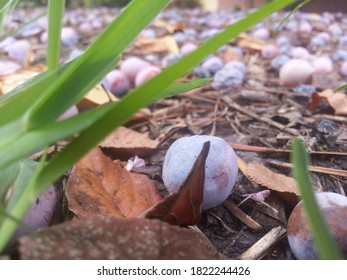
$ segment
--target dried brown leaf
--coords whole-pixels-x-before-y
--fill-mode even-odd
[[[162,199],[154,182],[144,175],[129,172],[103,154],[99,148],[95,148],[76,164],[67,182],[66,193],[70,210],[74,212],[79,217],[84,217],[96,214],[118,217],[136,217]]]
[[[246,176],[248,176],[247,171],[248,173],[247,169],[248,171],[248,166],[246,162],[244,161],[239,157],[237,157],[237,161],[239,169],[242,173],[243,174]]]
[[[171,34],[176,32],[180,32],[184,31],[187,27],[187,25],[185,22],[179,21],[181,22],[169,23],[168,21],[160,20],[153,23],[153,26],[160,29],[164,29],[169,33]]]
[[[143,54],[164,53],[170,53],[177,54],[179,53],[179,49],[176,40],[171,36],[165,36],[165,37],[153,39],[143,38],[138,39],[135,43],[133,52],[134,52],[139,55],[140,54],[145,55]]]
[[[39,74],[39,72],[26,70],[23,70],[13,74],[0,77],[0,95],[3,95],[7,93],[21,84]]]
[[[101,149],[105,155],[109,156],[111,159],[116,160],[127,161],[129,158],[137,156],[142,158],[146,158],[152,155],[158,151],[160,150],[160,148],[156,148],[138,147],[125,148],[107,147],[101,147]]]
[[[146,259],[151,260],[156,259],[160,260],[175,259],[219,259],[218,253],[215,247],[208,242],[205,236],[195,230],[173,226],[158,220],[152,220],[136,218],[130,218],[124,219],[97,215],[86,219],[70,221],[39,231],[36,236],[28,236],[21,238],[19,250],[21,259],[66,259],[115,260]]]
[[[136,147],[141,148],[139,147],[153,148],[157,147],[159,141],[150,139],[148,135],[148,134],[136,132],[136,131],[129,129],[125,127],[118,127],[116,130],[100,143],[99,146],[105,147],[128,148]]]
[[[290,205],[296,204],[298,194],[300,193],[295,180],[282,174],[276,173],[266,167],[262,164],[253,162],[248,164],[247,170],[247,174],[250,179],[254,182],[262,186],[278,192]]]
[[[276,173],[259,163],[254,162],[248,164],[247,173],[252,180],[261,185],[269,188],[276,191],[283,192],[289,192],[294,194],[299,195],[299,192],[295,180],[282,174]]]
[[[201,217],[201,206],[203,199],[203,190],[205,174],[205,163],[210,147],[210,141],[204,143],[203,147],[186,179],[180,187],[177,192],[173,193],[147,211],[144,216],[150,219],[159,219],[174,225],[179,225],[183,226],[190,225],[194,225],[198,223]]]
[[[312,96],[311,100],[307,106],[308,110],[313,110],[323,103],[327,103],[333,108],[336,115],[347,115],[347,97],[345,94],[341,93],[334,93],[331,89],[327,89],[323,91],[318,93],[314,93]]]
[[[140,133],[130,129],[123,127],[119,127],[103,141],[99,145],[104,153],[113,159],[117,159],[121,160],[126,161],[130,158],[136,156],[140,157],[145,158],[160,150],[156,147],[159,145],[159,141],[150,139],[147,133]]]
[[[262,40],[251,37],[244,33],[239,35],[237,39],[237,46],[242,49],[250,49],[256,51],[261,51],[266,44],[266,42]]]

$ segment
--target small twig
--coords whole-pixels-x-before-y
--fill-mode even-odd
[[[228,123],[236,134],[238,135],[242,134],[241,133],[238,128],[238,127],[240,127],[235,124],[234,123],[228,115],[227,114],[226,119]]]
[[[244,126],[240,125],[242,124],[237,124],[240,129],[252,136],[252,137],[266,146],[272,149],[273,149],[273,146],[260,137],[256,135],[250,130]]]
[[[161,147],[161,146],[176,134],[181,128],[177,127],[176,127],[172,129],[171,129],[159,143],[158,142],[157,148]]]
[[[271,230],[264,236],[259,240],[250,248],[242,254],[238,257],[242,260],[253,260],[260,259],[279,241],[285,236],[286,232],[286,230],[280,226],[275,228]]]
[[[212,128],[210,134],[212,136],[214,136],[216,132],[217,116],[218,111],[220,103],[220,98],[218,98],[216,102],[214,107],[213,118]]]
[[[330,115],[326,114],[317,114],[314,116],[318,119],[327,119],[332,120],[338,122],[347,123],[347,117],[339,116]]]
[[[228,96],[224,96],[222,99],[226,104],[234,109],[239,111],[246,115],[251,117],[254,119],[261,121],[279,129],[279,130],[284,131],[295,136],[300,136],[300,133],[297,131],[293,129],[287,127],[279,123],[267,118],[258,116],[257,114],[251,112],[251,111],[244,108],[232,101],[232,99]]]
[[[256,146],[242,144],[234,143],[229,143],[229,144],[233,149],[241,151],[255,152],[264,153],[289,153],[293,152],[291,150],[283,149],[272,148]],[[319,151],[309,151],[307,152],[311,155],[320,155],[339,156],[347,156],[347,152],[339,152]]]
[[[264,87],[260,88],[248,87],[244,87],[244,89],[257,91],[266,92],[272,94],[277,94],[289,96],[291,97],[296,96],[302,97],[303,95],[301,94],[286,90],[275,88]]]
[[[338,169],[324,167],[316,166],[308,166],[309,171],[313,172],[326,174],[331,175],[342,176],[347,177],[347,171]],[[275,160],[271,160],[267,162],[273,165],[288,168],[292,169],[293,168],[293,164],[289,163],[281,162]]]
[[[241,209],[236,206],[236,204],[230,201],[225,201],[223,204],[224,207],[232,214],[244,223],[249,227],[254,230],[259,230],[263,227],[261,225],[254,220],[249,216],[242,211]]]
[[[226,230],[232,233],[236,233],[237,231],[231,228],[227,225],[226,224],[220,217],[212,213],[209,214],[211,215],[219,221],[223,226]]]

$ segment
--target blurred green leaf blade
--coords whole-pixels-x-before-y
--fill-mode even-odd
[[[291,160],[293,164],[293,170],[294,176],[297,182],[302,196],[304,209],[307,217],[320,258],[330,260],[343,259],[341,254],[334,240],[330,234],[316,200],[310,178],[308,169],[309,161],[306,149],[304,145],[300,139],[294,139],[292,146],[292,156]]]
[[[48,0],[48,9],[49,15],[48,17],[49,21],[48,36],[47,59],[48,70],[51,71],[57,69],[59,63],[60,51],[60,43],[62,23],[65,5],[65,0]]]
[[[157,98],[167,87],[179,78],[190,71],[196,65],[209,55],[217,51],[223,45],[229,42],[230,40],[270,15],[274,12],[282,9],[288,5],[297,1],[295,0],[285,0],[281,1],[277,0],[269,3],[265,5],[247,17],[231,26],[202,45],[196,50],[183,58],[173,65],[169,67],[147,82],[127,96],[113,108],[91,126],[85,130],[75,139],[60,153],[53,158],[39,178],[39,185],[46,185],[52,178],[56,178],[71,166],[73,162],[78,160],[117,127],[121,125],[140,109]],[[51,174],[50,178],[44,174]]]
[[[117,65],[120,56],[127,47],[136,37],[151,21],[170,1],[166,0],[154,1],[147,0],[145,1],[132,1],[128,6],[110,25],[85,52],[72,63],[50,87],[40,101],[36,103],[33,109],[30,113],[30,123],[34,126],[47,124],[72,105],[79,101],[90,90],[110,71]]]

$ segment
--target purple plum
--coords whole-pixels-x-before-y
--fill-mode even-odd
[[[163,165],[163,172],[162,176],[166,189],[171,193],[177,191],[188,175],[193,165],[205,142],[210,141],[211,146],[207,157],[205,166],[206,168],[204,186],[204,194],[202,206],[202,210],[206,210],[217,206],[226,200],[234,186],[238,171],[238,166],[235,152],[226,141],[218,137],[203,135],[196,135],[189,137],[185,137],[177,140],[171,145],[166,154]]]
[[[301,59],[291,59],[285,63],[280,69],[279,75],[280,83],[282,86],[289,87],[294,87],[300,84],[305,84],[310,83],[314,69],[310,63],[305,60]]]
[[[120,66],[120,70],[126,75],[130,83],[134,83],[136,77],[139,72],[150,65],[150,63],[140,58],[136,57],[130,57],[125,60],[121,62]]]
[[[118,97],[120,97],[127,93],[130,89],[130,83],[127,77],[122,71],[115,69],[108,73],[102,82],[106,89],[110,91],[113,94]]]
[[[161,70],[159,67],[153,66],[149,66],[145,68],[138,73],[135,79],[135,87],[139,87],[140,85],[144,83],[148,80],[155,76],[161,72]]]

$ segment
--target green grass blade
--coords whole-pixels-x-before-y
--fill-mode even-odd
[[[20,24],[19,26],[12,30],[7,31],[0,35],[0,40],[2,40],[7,37],[13,36],[22,29],[32,23],[36,21],[40,18],[48,14],[47,13],[46,11],[42,13],[33,18],[27,22]]]
[[[44,147],[71,136],[76,133],[80,132],[90,126],[99,118],[116,106],[116,104],[110,104],[96,108],[92,110],[86,111],[70,119],[27,131],[21,129],[22,123],[11,122],[10,125],[0,128],[0,135],[10,135],[13,137],[0,137],[0,168],[7,166],[12,163],[31,155],[34,152]],[[160,96],[160,98],[165,98],[206,85],[211,79],[201,79],[192,82],[172,85],[163,92]]]
[[[339,87],[333,90],[333,93],[337,93],[346,89],[347,89],[347,84],[344,85]]]
[[[310,180],[308,168],[309,162],[307,153],[304,145],[299,139],[295,139],[293,142],[292,162],[294,166],[293,170],[295,178],[298,184],[303,201],[304,210],[308,219],[316,246],[321,259],[330,259],[334,260],[339,259],[343,259],[341,254],[334,240],[329,233],[327,226],[324,221],[322,214],[315,198],[313,188]]]
[[[19,168],[17,176],[16,176],[12,186],[11,187],[11,195],[8,200],[6,204],[6,211],[11,212],[11,211],[15,206],[20,196],[21,196],[25,189],[27,184],[30,180],[35,172],[39,164],[39,163],[36,162],[28,159],[19,163]]]
[[[31,113],[32,122],[36,122],[40,124],[46,124],[52,121],[72,105],[79,101],[83,96],[87,92],[93,87],[117,64],[119,56],[124,50],[149,22],[168,4],[169,0],[153,1],[138,1],[134,0],[128,7],[99,37],[88,49],[82,56],[71,62],[58,68],[58,70],[49,74],[45,73],[41,74],[29,88],[16,89],[10,92],[8,98],[7,96],[2,99],[3,103],[0,108],[0,114],[5,118],[0,120],[0,125],[12,121],[18,116],[27,112]],[[134,18],[139,19],[134,22]],[[35,109],[30,109],[31,105]]]
[[[47,59],[48,71],[52,71],[57,69],[59,63],[60,51],[60,37],[62,25],[62,21],[64,12],[65,4],[65,0],[49,0],[48,5],[48,17],[49,21],[48,32],[48,42],[47,55]]]
[[[273,1],[254,12],[244,19],[227,28],[227,29],[205,43],[196,50],[165,70],[137,89],[131,94],[127,96],[112,109],[90,127],[81,133],[79,137],[74,140],[60,153],[53,158],[46,167],[44,172],[38,177],[38,185],[45,185],[52,180],[52,178],[56,179],[92,148],[116,128],[128,120],[130,116],[153,100],[169,85],[192,69],[196,65],[209,55],[217,51],[220,47],[228,42],[242,32],[269,16],[274,12],[282,9],[296,0]]]
[[[40,98],[46,91],[53,82],[65,71],[70,64],[66,64],[60,66],[57,71],[49,72],[44,72],[35,76],[9,92],[5,95],[0,98],[0,115],[2,116],[0,119],[0,126],[4,125],[17,119],[22,117],[29,108],[31,104],[35,102],[35,100]]]
[[[44,154],[39,163],[34,161],[27,160],[20,164],[23,166],[20,170],[23,172],[18,177],[16,181],[15,192],[12,205],[7,205],[5,209],[6,213],[10,214],[12,219],[4,219],[0,225],[0,231],[1,235],[0,242],[0,252],[4,249],[6,245],[10,240],[12,236],[15,232],[18,226],[18,220],[22,220],[22,219],[38,196],[39,195],[37,191],[35,183],[37,176],[42,170],[46,162],[47,154],[48,153]]]
[[[95,119],[99,118],[112,108],[113,104],[111,104],[84,112],[72,118],[35,129],[15,135],[15,139],[11,139],[0,148],[0,155],[1,159],[0,164],[0,168],[29,156],[36,151],[37,151],[60,140],[65,139],[79,132],[93,124]]]
[[[0,222],[1,224],[1,219],[4,218],[11,220],[12,220],[13,223],[15,223],[17,228],[21,226],[27,234],[30,234],[35,235],[36,233],[37,232],[23,222],[22,220],[17,218],[13,216],[7,211],[6,211],[0,206]],[[4,246],[6,246],[6,244],[2,245],[3,241],[0,240],[0,248]],[[13,233],[10,232],[9,231],[7,235],[11,236]],[[7,236],[4,240],[8,240]]]
[[[9,199],[8,195],[9,189],[14,183],[19,172],[20,167],[18,163],[14,164],[12,164],[0,169],[0,206],[2,205],[6,205]]]
[[[11,151],[8,150],[8,145],[11,145],[11,143],[15,143],[24,132],[22,123],[19,121],[14,121],[16,122],[12,122],[5,126],[0,127],[0,152],[7,150],[7,152],[15,152],[15,150]],[[0,158],[0,163],[1,167],[5,167],[12,163],[10,162],[6,162]]]
[[[30,115],[29,121],[31,126],[35,126],[47,124],[73,104],[79,101],[84,95],[88,91],[92,88],[111,70],[115,67],[120,56],[127,47],[136,37],[151,21],[170,1],[166,0],[155,1],[151,0],[140,1],[134,0],[128,6],[85,52],[85,53],[75,60],[71,65],[47,91],[49,91],[35,105]]]
[[[8,18],[11,14],[18,3],[19,0],[0,0],[0,34],[2,34],[3,33],[5,29],[5,25]]]
[[[162,93],[157,96],[155,100],[151,100],[153,101],[166,98],[182,93],[189,91],[193,89],[198,88],[205,86],[210,83],[211,79],[209,78],[203,78],[205,79],[200,79],[192,81],[192,82],[180,84],[175,84],[165,89]]]
[[[309,3],[312,0],[306,0],[296,6],[293,10],[292,9],[290,13],[288,13],[288,14],[278,25],[274,32],[273,33],[272,37],[275,37],[277,34],[279,30],[283,25],[294,13],[300,9],[305,5]]]
[[[13,2],[13,0],[1,0],[0,3],[0,13],[3,13],[10,4],[11,6],[11,2]]]

